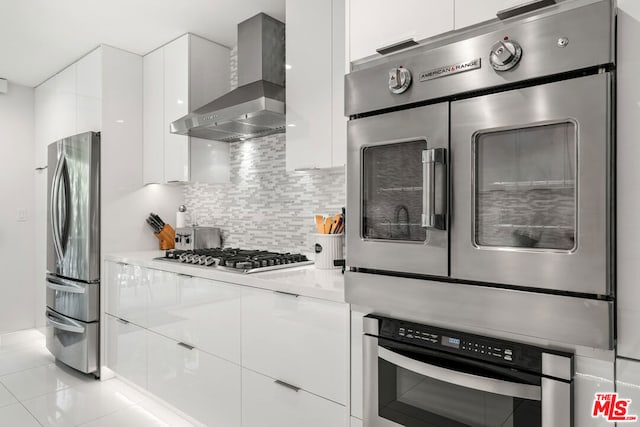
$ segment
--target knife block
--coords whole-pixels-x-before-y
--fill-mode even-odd
[[[175,230],[168,224],[166,224],[160,232],[153,234],[159,239],[159,248],[162,250],[175,249]]]

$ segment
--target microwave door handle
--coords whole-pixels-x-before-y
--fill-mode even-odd
[[[445,212],[440,214],[436,213],[436,172],[436,164],[441,164],[446,169],[446,148],[435,148],[422,151],[423,179],[423,198],[422,227],[442,230],[446,229],[446,200],[443,204],[443,208]],[[443,175],[442,191],[444,196],[447,189],[446,179],[447,174],[445,169]]]
[[[58,262],[62,262],[63,257],[61,249],[59,231],[59,216],[58,207],[59,193],[60,177],[64,155],[62,155],[55,167],[51,188],[51,195],[49,208],[51,213],[51,220],[52,238],[55,251],[58,258]]]
[[[424,363],[402,355],[379,346],[378,349],[378,356],[383,359],[395,365],[427,377],[451,384],[476,390],[518,398],[541,401],[542,395],[540,386],[517,383],[460,372]]]

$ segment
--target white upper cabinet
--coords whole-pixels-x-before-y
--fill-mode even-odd
[[[496,13],[501,10],[507,9],[526,2],[522,0],[484,0],[480,1],[476,0],[455,0],[455,28],[458,29],[496,18]]]
[[[161,125],[164,121],[164,49],[160,48],[143,57],[143,92],[144,96],[143,117],[143,169],[144,183],[164,183],[164,135],[167,131]]]
[[[400,3],[393,3],[382,0],[348,0],[349,32],[349,60],[353,61],[376,54],[376,49],[394,44],[409,39],[419,40],[449,31],[454,30],[454,0],[406,0]],[[485,1],[479,2],[484,5]]]
[[[344,166],[346,157],[346,120],[344,116],[344,88],[343,79],[346,72],[345,63],[345,9],[344,0],[321,1],[307,0],[291,0],[286,2],[286,118],[287,126],[286,149],[286,167],[288,171]]]
[[[47,163],[47,146],[60,139],[84,132],[101,130],[102,84],[102,48],[98,48],[88,54],[38,86],[35,90],[35,109],[36,121],[35,138],[36,142],[35,167],[44,167]]]
[[[168,182],[189,180],[189,149],[187,136],[172,134],[169,128],[171,123],[189,113],[190,106],[189,79],[190,54],[189,43],[192,36],[186,35],[163,47],[164,55],[164,120],[163,125],[165,129],[164,136],[164,178]]]
[[[76,64],[76,80],[75,84],[76,102],[76,133],[101,130],[102,100],[102,49],[96,49],[81,59]]]
[[[144,94],[144,163],[143,168],[145,184],[153,183],[184,182],[196,179],[202,182],[228,182],[228,144],[214,141],[206,141],[170,133],[170,123],[229,91],[230,79],[229,49],[225,47],[191,34],[185,35],[145,56],[143,64]],[[198,170],[193,172],[192,154],[190,149],[192,145],[197,145],[198,160],[204,157],[213,163],[204,168],[198,163]],[[202,152],[203,145],[209,152]]]

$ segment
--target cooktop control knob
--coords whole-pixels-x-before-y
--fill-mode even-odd
[[[407,69],[401,66],[391,70],[389,73],[389,77],[388,81],[389,89],[392,93],[397,94],[403,93],[409,88],[412,79],[411,72]]]
[[[517,42],[510,40],[504,40],[496,43],[492,46],[490,56],[490,62],[493,68],[497,71],[504,71],[509,70],[516,66],[520,60],[522,55],[522,48]]]

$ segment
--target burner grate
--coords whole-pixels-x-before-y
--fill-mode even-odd
[[[224,269],[226,271],[232,271],[244,273],[250,273],[313,264],[305,255],[297,253],[282,253],[259,250],[251,250],[235,248],[206,248],[208,249],[184,250],[179,250],[175,249],[166,251],[165,257],[157,258],[156,259]]]

